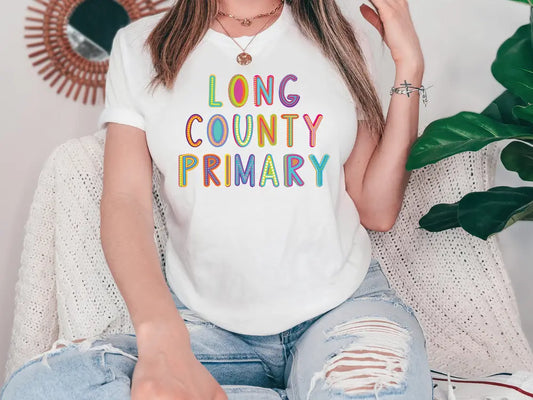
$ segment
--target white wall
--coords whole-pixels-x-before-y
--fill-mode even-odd
[[[68,139],[93,133],[102,102],[95,106],[75,102],[61,95],[38,75],[27,54],[24,27],[29,1],[9,2],[4,5],[0,26],[1,52],[0,80],[2,91],[0,99],[0,113],[2,124],[0,132],[0,179],[2,191],[0,198],[0,338],[0,372],[2,376],[10,336],[15,285],[22,247],[23,230],[40,170],[44,161],[54,148]],[[462,110],[480,111],[504,89],[490,74],[490,65],[501,42],[512,34],[518,26],[528,22],[528,9],[525,5],[503,0],[450,0],[444,1],[410,0],[410,8],[421,39],[426,61],[425,86],[434,85],[429,91],[430,102],[427,108],[421,108],[421,127],[425,127],[432,120],[454,114]],[[520,222],[500,235],[504,248],[504,254],[519,303],[525,329],[533,343],[533,315],[526,312],[526,306],[533,304],[533,293],[528,286],[533,280],[533,269],[527,260],[533,259],[533,249],[525,244],[533,238],[533,223]],[[500,170],[497,175],[497,184],[517,185],[520,181],[512,181],[515,174]],[[392,63],[379,77],[384,80],[383,87],[388,88],[393,79]]]

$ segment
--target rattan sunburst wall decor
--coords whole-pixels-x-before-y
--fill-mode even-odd
[[[164,6],[168,0],[33,0],[36,4],[27,7],[32,16],[25,17],[32,23],[25,26],[27,33],[24,37],[28,40],[29,58],[35,60],[31,63],[38,68],[38,73],[53,87],[57,84],[58,95],[64,90],[66,97],[76,101],[81,97],[84,104],[89,101],[94,105],[99,97],[103,100],[105,95],[105,78],[108,67],[108,59],[113,37],[118,29],[141,17],[165,11],[169,8]]]

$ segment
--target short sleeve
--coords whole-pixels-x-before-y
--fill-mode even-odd
[[[369,72],[370,78],[375,86],[376,80],[375,60],[372,51],[371,45],[366,33],[361,29],[355,30],[356,37],[363,53],[364,58]],[[356,105],[357,118],[359,121],[364,119],[363,113],[358,104]]]
[[[145,124],[143,115],[138,105],[139,101],[135,98],[137,93],[132,86],[132,82],[139,80],[134,71],[130,69],[128,70],[127,66],[139,61],[127,52],[127,43],[123,37],[124,31],[124,27],[118,30],[115,35],[112,44],[110,55],[105,87],[105,106],[99,116],[97,124],[97,129],[104,129],[107,122],[115,122],[130,125],[145,130]]]

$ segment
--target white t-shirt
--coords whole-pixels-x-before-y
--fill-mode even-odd
[[[120,29],[114,38],[107,77],[105,106],[97,125],[102,129],[108,120],[144,129],[152,158],[163,176],[162,190],[170,209],[166,217],[169,236],[166,249],[166,270],[168,282],[183,303],[202,317],[228,330],[242,334],[265,335],[278,333],[339,305],[356,290],[365,276],[371,260],[371,245],[367,230],[361,225],[355,204],[346,191],[343,167],[354,145],[357,129],[357,108],[340,74],[316,45],[299,31],[287,2],[275,22],[256,36],[247,49],[253,58],[249,65],[239,65],[235,58],[241,51],[231,38],[211,28],[185,61],[172,91],[160,87],[152,96],[146,88],[153,72],[148,49],[141,46],[163,13],[141,18]],[[244,47],[251,35],[235,39]],[[371,55],[367,54],[367,61],[372,65]]]

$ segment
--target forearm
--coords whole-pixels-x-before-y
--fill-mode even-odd
[[[101,240],[105,256],[114,279],[126,303],[138,339],[139,351],[141,351],[145,340],[153,340],[153,335],[171,333],[166,331],[172,330],[172,334],[178,335],[186,344],[189,340],[188,331],[173,301],[171,294],[163,276],[156,247],[153,238],[153,221],[151,210],[144,209],[135,199],[127,196],[116,196],[107,198],[103,195],[100,206],[101,216]]]
[[[377,145],[375,150],[370,159],[363,179],[361,193],[362,202],[365,206],[362,212],[374,218],[378,215],[385,221],[385,226],[391,227],[394,223],[400,210],[410,173],[405,166],[413,142],[417,139],[419,114],[420,94],[416,92],[409,95],[392,94],[390,102],[384,132]],[[412,66],[397,67],[393,86],[398,86],[406,81],[414,86],[421,87],[423,76],[423,66],[416,65]]]

